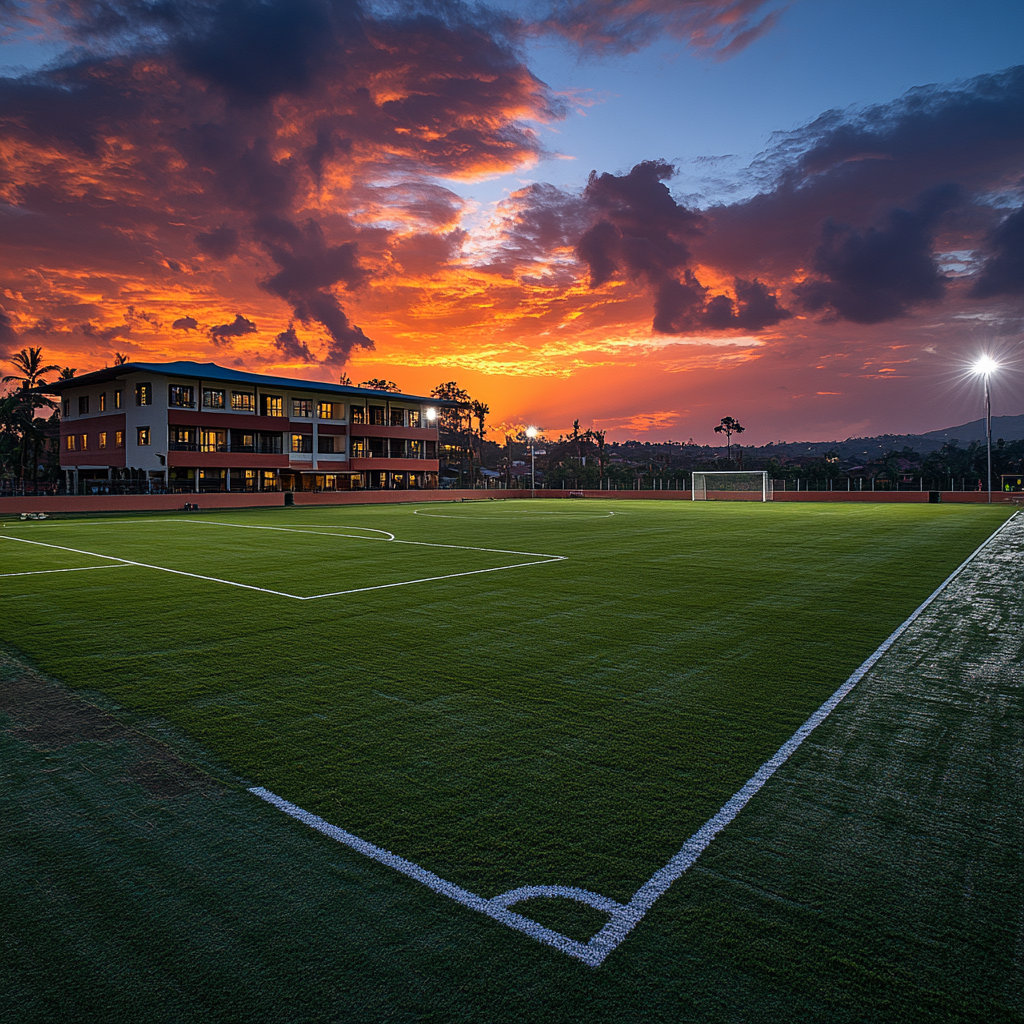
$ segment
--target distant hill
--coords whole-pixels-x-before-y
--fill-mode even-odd
[[[985,440],[985,419],[979,419],[962,425],[929,432],[921,436],[928,438],[933,438],[943,442],[956,438],[962,443],[968,443],[973,440],[980,441]],[[1009,441],[1024,439],[1024,415],[1018,416],[993,416],[992,421],[992,434],[993,440],[1000,438]]]
[[[923,455],[938,450],[947,442],[956,439],[964,448],[973,441],[983,442],[985,438],[985,420],[979,420],[922,434],[894,435],[890,434],[828,442],[787,442],[743,449],[756,451],[759,456],[804,457],[819,457],[830,451],[836,451],[842,459],[866,462],[880,458],[890,451],[900,451],[906,446]],[[1024,416],[993,416],[992,425],[993,442],[1001,438],[1007,441],[1024,440]]]

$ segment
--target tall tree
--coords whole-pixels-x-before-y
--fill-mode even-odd
[[[77,368],[65,367],[60,370],[60,380],[68,380],[73,379],[77,371]]]
[[[381,391],[396,393],[400,393],[400,388],[395,382],[380,378],[372,378],[368,380],[360,383],[360,387]]]
[[[713,428],[716,433],[725,433],[727,438],[727,457],[731,462],[731,435],[742,433],[745,429],[738,420],[730,416],[722,418],[721,423]]]
[[[129,357],[127,353],[115,352],[114,362],[114,366],[119,366],[127,364],[129,360]]]
[[[606,438],[606,432],[592,428],[588,433],[597,447],[599,475],[599,481],[603,481],[605,474],[605,468],[607,463]]]
[[[13,381],[20,381],[23,390],[30,390],[46,384],[45,375],[61,369],[55,364],[43,365],[42,347],[30,348],[20,351],[10,358],[9,362],[15,367],[18,372],[6,375],[0,379],[4,384]]]
[[[480,461],[481,468],[483,465],[483,455],[485,435],[485,420],[490,411],[488,404],[481,402],[477,400],[473,400],[471,408],[473,416],[478,420],[478,429]]]

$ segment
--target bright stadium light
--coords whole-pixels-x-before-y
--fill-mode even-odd
[[[429,423],[435,421],[437,414],[437,410],[433,407],[428,407],[425,412],[426,418]]]
[[[986,414],[987,467],[988,503],[992,503],[992,470],[991,447],[991,410],[990,387],[990,376],[1000,368],[998,363],[988,355],[983,355],[975,361],[972,367],[974,374],[984,377]]]
[[[531,455],[531,497],[535,497],[535,440],[539,430],[534,426],[529,426],[526,430],[526,435],[529,440]]]

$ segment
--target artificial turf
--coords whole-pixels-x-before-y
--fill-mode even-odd
[[[1007,515],[1005,509],[943,506],[698,504],[589,501],[585,503],[494,502],[420,507],[287,509],[145,519],[5,524],[3,534],[53,546],[0,541],[3,573],[100,565],[107,555],[281,592],[272,594],[139,566],[0,578],[5,643],[72,688],[100,694],[126,719],[171,737],[191,763],[204,763],[230,781],[260,785],[487,898],[522,884],[574,884],[624,901]],[[395,912],[411,946],[458,943],[467,913],[424,890]],[[526,913],[582,939],[599,926],[588,909],[533,900]],[[560,955],[510,932],[497,942],[529,970]],[[307,843],[332,863],[359,861],[281,818],[276,827],[289,845]],[[678,929],[693,926],[694,905],[670,892],[656,912]],[[375,866],[359,865],[370,903],[389,881],[402,893],[412,884]],[[470,575],[306,601],[290,598],[451,574]],[[273,844],[275,812],[253,806],[253,824]],[[370,984],[368,951],[346,976],[354,990]],[[466,547],[537,553],[538,564],[485,572],[524,558]],[[358,539],[372,529],[443,548]],[[350,912],[363,883],[356,877],[344,886]],[[466,967],[466,951],[451,952],[455,975]],[[468,935],[504,928],[481,918]],[[672,992],[686,989],[681,976],[660,979]],[[742,956],[729,984],[746,986]],[[259,803],[242,792],[231,801]]]

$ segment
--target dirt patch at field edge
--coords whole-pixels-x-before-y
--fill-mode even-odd
[[[128,778],[156,797],[167,798],[176,797],[197,789],[222,792],[224,787],[220,783],[183,761],[164,745],[127,726],[102,709],[73,694],[5,651],[0,650],[0,711],[11,720],[5,731],[12,736],[44,751],[59,751],[78,743],[89,741],[111,744],[126,744],[135,750],[139,760],[128,770]]]

